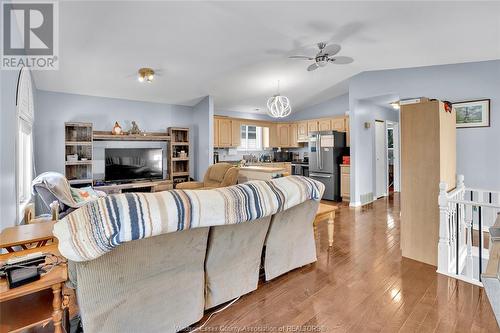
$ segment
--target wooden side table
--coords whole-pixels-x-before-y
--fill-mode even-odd
[[[54,332],[58,333],[62,333],[63,303],[62,287],[67,278],[67,264],[60,264],[44,275],[37,281],[12,289],[8,288],[7,282],[5,278],[0,279],[0,311],[2,318],[0,325],[0,333],[16,331],[16,332],[40,325],[44,325],[53,321],[54,328]],[[51,253],[55,255],[60,256],[57,245],[53,244],[39,248],[34,248],[22,251],[0,255],[0,261],[4,261],[12,257],[37,252]]]
[[[37,248],[38,247],[46,245],[47,241],[55,239],[52,232],[55,221],[48,221],[46,222],[22,225],[6,228],[0,233],[0,249],[4,248],[9,252],[15,252],[14,246],[19,246],[24,250],[28,250],[28,245],[35,243]]]
[[[329,247],[333,247],[334,227],[335,212],[339,207],[320,203],[316,215],[315,219],[313,223],[314,229],[314,234],[317,235],[317,224],[322,221],[326,220],[328,224],[327,229],[328,227],[328,237]]]

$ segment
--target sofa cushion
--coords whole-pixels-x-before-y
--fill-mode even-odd
[[[269,216],[252,222],[233,225],[211,227],[205,263],[206,277],[206,294],[205,309],[211,308],[257,289],[261,260],[261,256],[265,238],[268,230],[271,217]]]
[[[129,243],[93,261],[70,264],[76,273],[77,296],[79,308],[85,333],[103,332],[110,333],[133,332],[176,332],[202,318],[204,307],[204,264],[209,228],[202,228],[194,230],[162,235]],[[75,280],[74,273],[69,276]]]
[[[266,280],[270,280],[294,269],[316,261],[316,245],[314,239],[313,221],[318,208],[319,202],[309,200],[291,208],[276,214],[272,217],[271,224],[266,239],[266,248],[264,265],[265,269]]]

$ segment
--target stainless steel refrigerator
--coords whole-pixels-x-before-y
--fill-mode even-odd
[[[318,132],[312,132],[309,137],[309,177],[321,182],[325,185],[325,191],[322,199],[328,200],[341,201],[340,190],[340,165],[343,155],[347,153],[345,133],[334,131],[322,131]]]

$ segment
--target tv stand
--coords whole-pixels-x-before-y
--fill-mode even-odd
[[[141,181],[126,183],[108,184],[100,186],[94,186],[94,189],[102,191],[108,194],[114,194],[128,192],[158,192],[173,189],[173,184],[172,180],[144,180],[146,181]]]

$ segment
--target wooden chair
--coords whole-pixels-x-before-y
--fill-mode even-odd
[[[55,201],[50,204],[50,209],[51,211],[50,216],[44,216],[36,217],[35,208],[35,204],[33,203],[29,203],[26,207],[24,211],[24,220],[25,224],[39,223],[49,221],[57,221],[59,218],[59,205],[57,201]]]

